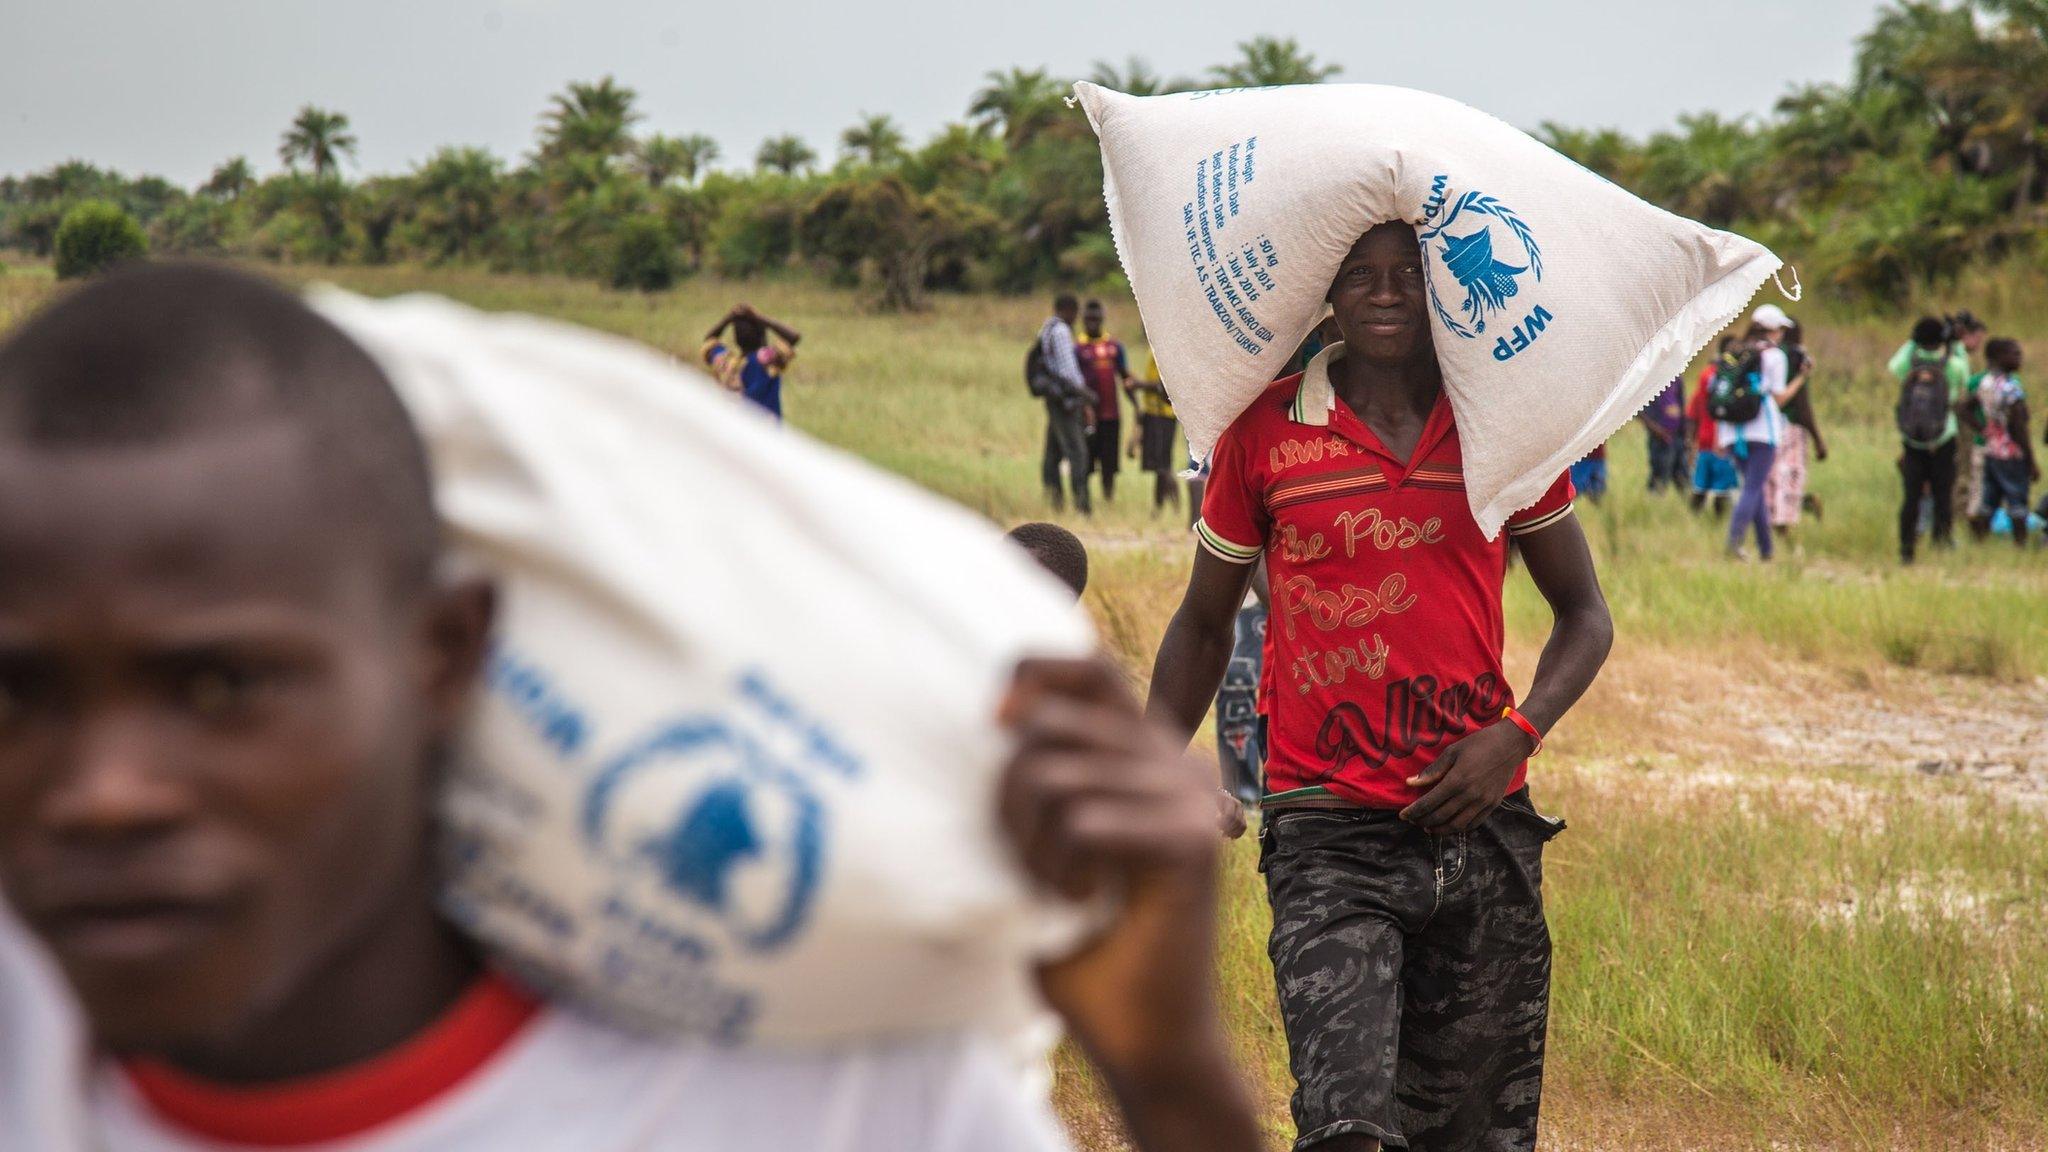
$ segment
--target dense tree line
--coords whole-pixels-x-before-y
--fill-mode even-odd
[[[116,204],[141,223],[156,254],[250,256],[299,263],[474,263],[504,270],[560,272],[649,288],[701,268],[739,277],[798,267],[869,286],[885,307],[911,306],[933,289],[1021,290],[1050,282],[1096,283],[1117,274],[1101,198],[1100,154],[1083,115],[1062,104],[1068,85],[1042,68],[990,72],[962,119],[916,147],[889,115],[864,113],[842,136],[830,167],[798,136],[764,140],[747,169],[720,167],[719,147],[707,136],[644,132],[635,92],[611,79],[571,84],[543,111],[533,151],[513,165],[478,147],[444,147],[404,174],[349,178],[358,142],[345,113],[308,106],[284,131],[278,153],[284,172],[260,179],[246,157],[229,158],[190,191],[153,175],[131,179],[78,160],[27,176],[0,178],[0,245],[48,256],[66,213],[89,201]],[[1095,79],[1128,91],[1160,92],[1209,86],[1313,82],[1337,72],[1288,40],[1257,38],[1203,80],[1160,78],[1138,60],[1098,67]]]
[[[2032,255],[2048,227],[2048,0],[1972,0],[1959,4],[1909,0],[1886,7],[1857,44],[1853,74],[1847,83],[1800,86],[1779,100],[1772,115],[1757,122],[1705,114],[1682,117],[1677,128],[1636,141],[1613,131],[1587,131],[1546,124],[1539,135],[1587,167],[1681,214],[1755,235],[1797,262],[1823,287],[1848,296],[1891,300],[1918,284],[1942,284],[1972,263]]]
[[[142,224],[156,253],[246,255],[296,262],[464,262],[509,270],[562,272],[650,288],[700,268],[740,277],[799,267],[867,286],[886,307],[912,306],[929,290],[1095,284],[1118,275],[1102,203],[1099,153],[1083,116],[1063,104],[1067,83],[1039,68],[990,72],[960,121],[915,146],[890,116],[861,112],[829,167],[802,138],[782,135],[762,142],[749,167],[725,167],[711,138],[643,131],[635,93],[610,79],[569,85],[542,114],[534,151],[513,165],[479,148],[445,147],[404,174],[348,179],[357,142],[345,114],[308,107],[289,125],[278,150],[285,172],[259,179],[246,158],[231,158],[189,192],[155,176],[128,179],[76,160],[29,176],[0,178],[0,244],[47,255],[66,211],[88,200],[116,203]],[[1795,88],[1760,120],[1695,114],[1648,138],[1544,124],[1538,134],[1589,168],[1679,213],[1755,234],[1801,264],[1809,279],[1843,294],[1883,297],[1953,276],[1969,263],[2031,253],[2048,223],[2048,0],[1905,0],[1885,9],[1860,40],[1848,82]],[[1092,80],[1144,95],[1203,87],[1323,82],[1337,72],[1291,41],[1260,37],[1240,45],[1238,58],[1197,79],[1160,77],[1141,60],[1097,64]]]

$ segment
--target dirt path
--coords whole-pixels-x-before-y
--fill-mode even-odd
[[[1914,773],[1968,778],[2014,801],[2048,807],[2048,679],[2017,683],[1889,668],[1870,669],[1762,659],[1737,653],[1685,651],[1649,646],[1619,648],[1593,691],[1566,723],[1562,743],[1591,757],[1652,764],[1681,773],[1812,768],[1841,772]],[[1511,660],[1510,674],[1523,683],[1534,667],[1525,660]]]

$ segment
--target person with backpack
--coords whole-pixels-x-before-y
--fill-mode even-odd
[[[1774,556],[1773,536],[1765,500],[1766,485],[1785,434],[1786,422],[1780,404],[1791,396],[1787,358],[1778,344],[1792,325],[1789,317],[1775,304],[1765,304],[1753,312],[1748,333],[1721,355],[1708,402],[1709,412],[1719,425],[1717,445],[1739,463],[1742,474],[1741,490],[1728,531],[1726,549],[1730,559],[1743,559],[1744,533],[1754,531],[1759,559],[1769,562]]]
[[[1700,372],[1695,389],[1686,407],[1686,423],[1694,441],[1695,462],[1692,473],[1691,509],[1697,515],[1710,504],[1717,519],[1727,514],[1741,479],[1733,461],[1718,450],[1718,424],[1709,411],[1709,402],[1718,373],[1719,358],[1732,348],[1736,339],[1730,335],[1721,340],[1714,360],[1709,361]]]
[[[1901,562],[1911,564],[1915,560],[1920,529],[1920,507],[1923,497],[1931,503],[1932,536],[1937,547],[1947,548],[1953,545],[1953,495],[1957,477],[1958,423],[1955,409],[1966,393],[1969,375],[1968,348],[1950,341],[1949,324],[1931,315],[1916,322],[1910,342],[1893,357],[1889,367],[1902,384],[1894,418],[1903,443],[1899,466],[1905,488],[1899,516]]]
[[[1053,315],[1045,321],[1027,355],[1024,375],[1031,395],[1046,402],[1047,427],[1042,460],[1042,479],[1049,502],[1056,512],[1064,507],[1061,482],[1061,466],[1064,462],[1075,508],[1083,515],[1092,515],[1089,487],[1090,465],[1089,435],[1098,398],[1085,382],[1076,351],[1072,327],[1079,314],[1079,301],[1072,293],[1056,297]]]

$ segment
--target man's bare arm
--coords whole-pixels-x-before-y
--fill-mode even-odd
[[[779,337],[793,351],[801,338],[800,333],[783,323],[760,313],[756,312],[755,317],[765,327]]]
[[[1256,565],[1229,563],[1198,546],[1185,596],[1167,629],[1156,657],[1146,714],[1166,724],[1185,743],[1205,718],[1224,677],[1235,641],[1235,620]]]
[[[1106,661],[1036,660],[1021,665],[1003,716],[1019,740],[1001,787],[1001,818],[1026,870],[1039,881],[1075,898],[1110,890],[1118,895],[1118,914],[1104,933],[1076,955],[1041,968],[1041,989],[1105,1080],[1140,1152],[1253,1152],[1263,1146],[1256,1111],[1232,1055],[1214,984],[1219,855],[1206,771],[1185,756],[1178,735],[1142,717],[1120,674]]]
[[[706,341],[716,340],[741,315],[746,308],[744,304],[734,306],[710,328],[705,337]]]
[[[1579,700],[1594,681],[1612,646],[1613,624],[1581,525],[1575,516],[1519,539],[1526,570],[1555,615],[1551,632],[1540,657],[1534,681],[1518,710],[1545,733]]]
[[[1518,538],[1526,568],[1553,611],[1553,624],[1530,691],[1516,708],[1540,731],[1547,733],[1593,682],[1612,645],[1612,623],[1579,521],[1572,515],[1545,529]],[[1409,783],[1427,791],[1402,812],[1402,817],[1434,833],[1463,831],[1483,821],[1501,801],[1518,765],[1534,751],[1534,744],[1521,729],[1504,719],[1489,724],[1452,745]]]

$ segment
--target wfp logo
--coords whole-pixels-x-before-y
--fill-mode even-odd
[[[821,879],[826,833],[824,808],[803,778],[778,761],[749,736],[716,717],[698,717],[672,723],[601,768],[585,792],[581,825],[587,845],[620,872],[638,902],[649,895],[694,906],[722,926],[737,944],[756,953],[773,950],[794,940],[806,921]]]
[[[1494,197],[1471,190],[1451,200],[1447,194],[1448,176],[1436,176],[1425,209],[1424,227],[1418,234],[1427,263],[1433,262],[1464,296],[1456,316],[1446,306],[1435,275],[1428,276],[1429,297],[1438,319],[1452,334],[1474,340],[1488,331],[1489,321],[1512,308],[1510,302],[1520,294],[1525,276],[1540,284],[1543,277],[1542,251],[1530,228],[1514,211]],[[1493,357],[1504,362],[1529,346],[1555,317],[1538,304],[1505,336],[1498,336]]]

